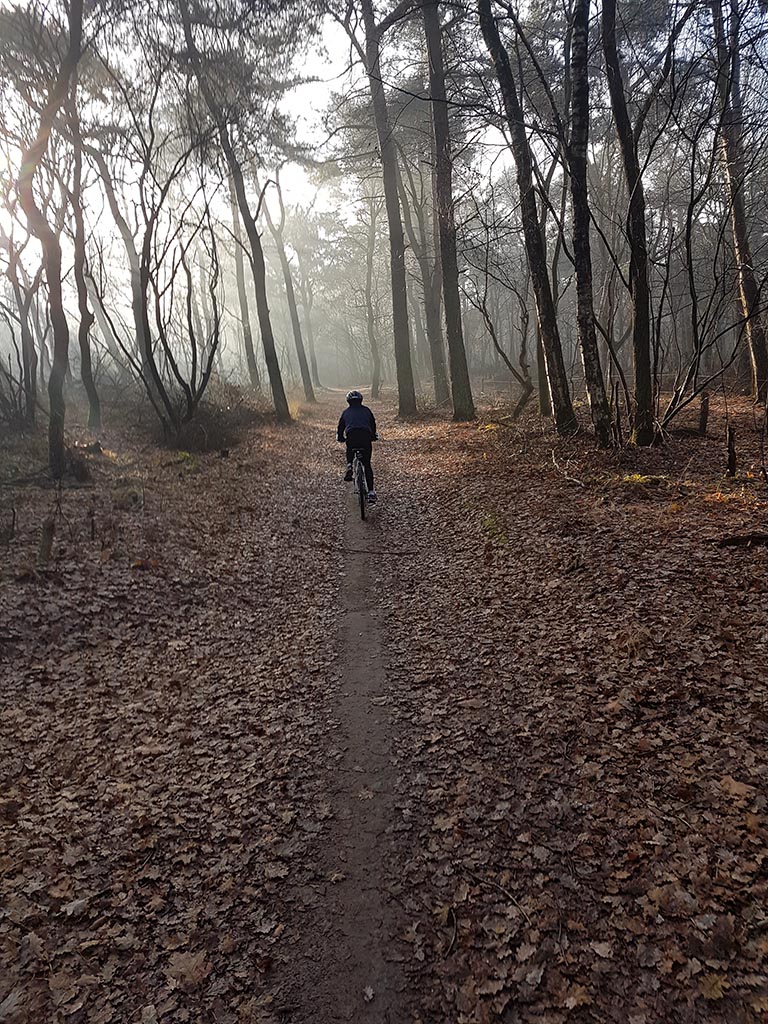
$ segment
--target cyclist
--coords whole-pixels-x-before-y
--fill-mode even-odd
[[[374,476],[371,464],[372,442],[378,439],[375,417],[369,408],[363,405],[363,396],[358,390],[352,390],[345,396],[349,407],[342,412],[337,429],[337,440],[341,443],[346,442],[346,455],[347,465],[344,481],[352,481],[352,463],[355,450],[360,452],[365,471],[369,502],[374,503],[377,499],[374,487]]]

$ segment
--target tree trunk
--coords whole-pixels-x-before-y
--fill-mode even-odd
[[[611,434],[611,419],[599,354],[595,323],[590,236],[590,218],[587,176],[587,154],[589,127],[588,35],[589,27],[589,0],[575,0],[571,57],[572,101],[571,139],[568,154],[573,215],[573,243],[577,293],[577,318],[579,339],[592,418],[598,443],[603,447],[609,446]]]
[[[419,227],[419,233],[417,234],[401,175],[397,175],[405,228],[414,255],[418,263],[424,296],[427,341],[429,350],[435,400],[437,406],[447,405],[450,400],[450,395],[440,315],[441,309],[441,279],[438,271],[439,257],[432,258],[429,254],[423,212],[414,205],[414,211]]]
[[[768,349],[764,323],[760,311],[760,291],[754,271],[744,200],[746,173],[742,136],[743,124],[740,93],[739,12],[735,0],[731,4],[731,27],[727,40],[721,0],[712,0],[711,7],[718,60],[717,83],[722,115],[720,138],[723,168],[730,204],[731,224],[738,271],[739,300],[750,354],[753,398],[764,405],[768,396]]]
[[[300,249],[297,253],[300,270],[300,294],[304,314],[305,326],[310,362],[313,386],[318,389],[322,388],[319,375],[312,318],[312,310],[313,300],[311,283],[307,279],[301,259]]]
[[[430,139],[432,212],[430,220],[431,232],[431,246],[428,245],[425,237],[425,256],[428,269],[428,289],[425,300],[426,327],[434,366],[435,355],[439,353],[441,372],[440,399],[436,401],[438,405],[448,405],[450,398],[447,370],[445,363],[445,349],[442,325],[442,267],[440,255],[440,237],[437,210],[438,203],[437,192],[435,140],[433,128]]]
[[[414,352],[417,356],[414,366],[414,375],[417,383],[420,377],[419,370],[427,369],[428,363],[429,346],[421,313],[415,287],[413,280],[409,279],[408,284],[409,304],[412,314],[412,319],[414,326]]]
[[[248,302],[245,280],[240,218],[234,186],[230,174],[229,181],[230,202],[235,244],[235,263],[236,279],[244,346],[250,382],[252,387],[258,391],[262,387],[254,349]]]
[[[41,316],[41,302],[38,294],[33,301],[34,313],[35,336],[39,347],[39,356],[37,363],[39,376],[38,391],[45,389],[46,380],[50,373],[51,365],[51,354],[49,350],[47,341],[50,330],[50,323],[49,306],[46,301]]]
[[[146,347],[143,353],[143,378],[147,392],[166,433],[170,430],[177,431],[180,425],[179,411],[163,381],[161,369],[158,365],[152,346],[152,334],[149,315],[149,292],[150,286],[154,223],[154,212],[150,219],[152,223],[147,225],[143,238],[138,271],[138,288],[134,289],[133,301],[135,318],[141,325],[141,336]],[[162,359],[164,353],[161,347],[159,354]]]
[[[632,337],[635,381],[634,438],[637,445],[651,445],[654,438],[654,428],[650,341],[650,290],[648,276],[648,263],[645,198],[636,141],[629,117],[616,42],[616,0],[604,0],[602,14],[602,39],[612,111],[621,150],[629,201],[628,226],[628,240],[630,248],[630,278],[632,305]]]
[[[278,422],[290,422],[291,416],[283,384],[272,328],[266,288],[266,271],[263,250],[256,222],[249,206],[242,169],[231,142],[228,128],[203,74],[199,52],[194,41],[187,0],[180,0],[179,7],[181,14],[186,44],[201,92],[217,128],[222,148],[234,186],[238,207],[243,220],[251,251],[251,263],[256,297],[257,309],[268,375]]]
[[[547,378],[547,372],[545,356],[541,338],[541,331],[539,323],[537,318],[536,325],[536,348],[537,370],[537,390],[539,410],[540,417],[549,418],[552,416],[552,406],[550,393]]]
[[[281,237],[278,243],[279,260],[281,264],[295,345],[300,368],[302,383],[306,401],[312,403],[316,402],[310,370],[303,342],[300,322],[290,266]]]
[[[192,363],[190,377],[191,390],[196,390],[197,362],[197,350],[204,351],[206,340],[209,334],[210,322],[204,304],[203,308],[203,317],[201,318],[199,305],[197,299],[192,290],[191,272],[188,278],[188,292],[187,301],[194,330],[195,340],[192,346]]]
[[[266,366],[278,422],[290,422],[291,418],[283,383],[273,335],[266,289],[266,271],[263,250],[255,221],[249,207],[242,170],[229,140],[227,128],[222,124],[220,134],[222,144],[235,185],[239,208],[243,219],[252,254],[252,268],[256,297],[258,318],[261,330]]]
[[[365,293],[367,334],[371,353],[372,367],[372,379],[371,394],[373,399],[378,399],[380,395],[381,383],[381,363],[378,342],[375,331],[375,321],[372,292],[373,266],[375,250],[376,216],[374,202],[371,198],[370,205],[370,220],[366,258],[366,278]]]
[[[389,229],[393,314],[394,349],[399,401],[399,415],[410,416],[417,412],[414,380],[411,359],[405,266],[405,249],[398,193],[397,155],[395,150],[381,75],[379,44],[380,35],[374,19],[372,0],[362,0],[362,13],[365,31],[366,70],[368,75],[376,125],[382,166],[385,201]]]
[[[202,359],[209,355],[213,356],[212,365],[215,365],[218,374],[223,380],[223,365],[221,347],[218,337],[218,328],[217,319],[212,310],[209,295],[211,284],[206,272],[208,257],[204,250],[199,250],[197,263],[198,269],[198,286],[203,317],[204,333],[198,332],[200,350]],[[207,351],[209,339],[212,347],[212,352]],[[197,310],[197,303],[193,295],[194,306]],[[196,386],[193,381],[193,391],[197,390]]]
[[[478,0],[481,29],[492,59],[501,90],[516,168],[521,202],[521,214],[524,237],[536,302],[537,314],[556,429],[561,434],[572,433],[578,428],[570,396],[544,247],[540,229],[533,179],[532,156],[523,119],[523,115],[508,54],[502,43],[497,25],[492,13],[490,0]]]
[[[313,386],[320,389],[322,386],[319,379],[319,375],[315,344],[313,327],[311,313],[311,308],[305,303],[303,303],[304,309],[305,326],[307,337]]]
[[[75,224],[74,245],[74,270],[80,318],[78,336],[82,380],[89,402],[88,427],[95,432],[101,429],[101,413],[100,400],[93,376],[90,339],[90,331],[96,319],[89,306],[86,278],[86,241],[82,202],[82,144],[76,94],[77,78],[73,75],[73,88],[70,104],[69,118],[73,137],[74,163],[73,184],[71,199]]]
[[[118,371],[118,379],[121,383],[126,378],[126,368],[123,354],[118,346],[114,333],[106,315],[103,305],[103,301],[98,291],[93,276],[89,273],[87,280],[89,295],[97,324],[103,340]]]
[[[459,279],[456,246],[456,231],[452,190],[452,158],[439,13],[436,0],[428,0],[421,5],[428,53],[432,119],[435,142],[435,174],[444,302],[454,416],[454,420],[462,421],[474,419],[475,414],[463,335],[459,291]]]
[[[276,183],[280,206],[281,220],[279,225],[274,224],[266,204],[264,206],[266,220],[275,242],[282,271],[286,292],[286,296],[305,398],[308,403],[316,403],[310,371],[304,346],[291,269],[284,242],[283,231],[285,215],[279,179]]]
[[[450,394],[447,370],[445,363],[444,344],[441,316],[441,302],[442,290],[440,274],[436,271],[432,261],[427,256],[423,270],[423,276],[426,276],[424,302],[426,334],[430,352],[435,399],[437,406],[446,406],[450,400]]]
[[[18,310],[22,347],[22,363],[24,403],[24,420],[27,427],[34,428],[36,421],[37,387],[37,354],[30,322],[30,308],[35,292],[29,288],[24,295],[18,275],[18,254],[8,245],[8,268],[7,272]]]
[[[141,375],[147,388],[153,388],[153,377],[149,364],[152,357],[152,339],[145,310],[145,293],[143,288],[140,261],[133,234],[125,218],[119,208],[110,172],[105,159],[99,151],[88,145],[83,148],[91,156],[98,168],[104,185],[107,201],[125,248],[129,264],[133,319],[135,332],[135,351],[141,367]]]
[[[306,267],[302,265],[302,257],[301,250],[297,250],[300,272],[300,293],[304,315],[306,336],[308,345],[313,386],[318,389],[322,388],[319,375],[315,344],[312,316],[313,297],[312,292],[312,286],[306,274]]]
[[[65,450],[64,439],[65,407],[63,385],[68,363],[69,329],[63,303],[61,273],[62,256],[59,238],[50,227],[34,196],[33,182],[35,173],[47,149],[54,122],[69,90],[69,84],[81,56],[83,0],[71,0],[69,11],[69,37],[68,48],[51,91],[42,109],[38,131],[30,147],[23,152],[21,158],[22,169],[17,186],[19,200],[31,231],[41,242],[48,292],[50,313],[54,342],[53,362],[48,384],[49,402],[49,462],[52,475],[58,480],[63,476],[65,469]]]

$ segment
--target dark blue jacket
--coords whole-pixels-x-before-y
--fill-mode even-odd
[[[364,430],[369,431],[372,439],[376,436],[376,422],[373,413],[364,405],[355,403],[349,406],[341,415],[337,430],[337,437],[340,442],[345,439],[345,432],[353,430]]]

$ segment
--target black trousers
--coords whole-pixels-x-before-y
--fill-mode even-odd
[[[348,464],[352,464],[355,451],[359,451],[364,466],[367,485],[370,492],[374,489],[374,476],[371,464],[372,448],[372,438],[369,431],[360,429],[353,429],[346,432],[346,458]]]

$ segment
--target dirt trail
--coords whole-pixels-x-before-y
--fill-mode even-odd
[[[346,502],[343,567],[340,579],[342,613],[338,666],[338,687],[332,700],[332,711],[339,721],[335,741],[344,753],[334,764],[329,782],[332,818],[320,852],[319,869],[325,883],[319,920],[304,923],[302,939],[291,965],[290,1004],[283,1012],[290,1024],[330,1024],[352,1021],[362,1024],[400,1024],[407,1019],[402,993],[404,978],[395,956],[398,936],[405,928],[389,890],[387,866],[391,859],[390,837],[393,814],[393,729],[388,710],[388,678],[382,662],[380,624],[374,616],[370,559],[375,556],[375,509],[366,523],[360,521],[352,498]]]

